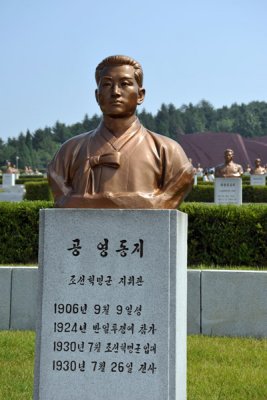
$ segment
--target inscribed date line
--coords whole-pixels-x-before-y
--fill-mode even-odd
[[[149,363],[145,362],[140,363],[127,362],[129,363],[119,362],[114,362],[108,363],[105,361],[91,361],[91,372],[99,372],[106,373],[104,372],[119,373],[131,373],[135,372],[145,374],[155,374],[157,368],[154,362]],[[79,362],[74,360],[52,360],[52,370],[60,372],[85,372],[86,368],[86,363],[84,360]]]
[[[114,310],[116,315],[120,315],[124,314],[129,315],[135,315],[140,316],[142,311],[142,305],[133,305],[131,304],[123,306],[124,305],[117,305],[112,307],[110,304],[103,304],[105,305],[96,304],[90,307],[87,303],[83,304],[73,303],[75,304],[54,303],[54,314],[79,314],[77,313],[85,314],[90,313],[88,314],[101,315],[99,314],[110,315]]]

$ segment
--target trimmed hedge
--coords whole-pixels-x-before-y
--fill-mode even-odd
[[[187,197],[185,201],[188,202],[197,202],[214,203],[214,185],[211,183],[205,183],[203,184],[195,185],[192,190]],[[243,185],[243,203],[267,203],[267,186],[259,186]]]
[[[243,175],[242,177],[242,181],[243,185],[250,185],[250,175]]]
[[[34,202],[25,202],[12,203],[10,202],[0,202],[0,263],[2,264],[9,263],[20,264],[37,263],[38,257],[38,245],[39,213],[39,208],[45,208],[52,207],[52,202],[42,202],[38,201]]]
[[[27,200],[44,200],[49,201],[53,199],[47,180],[43,180],[40,182],[29,182],[25,184],[26,193],[24,198]],[[201,184],[194,186],[192,190],[185,200],[187,202],[197,202],[214,203],[214,185],[211,183],[201,183]],[[267,186],[257,186],[243,185],[243,203],[267,203]]]
[[[37,177],[31,176],[32,177],[28,176],[30,177],[21,177],[17,179],[16,179],[15,183],[18,184],[24,184],[28,182],[47,182],[47,179],[40,176],[35,176]]]
[[[35,180],[46,179],[43,174],[37,175],[32,175],[20,174],[19,176],[21,177],[18,179],[31,180]]]
[[[194,186],[189,194],[184,201],[189,202],[203,202],[207,203],[214,202],[214,185],[211,183],[205,183]]]
[[[200,265],[198,264],[229,266],[267,266],[267,206],[253,204],[240,206],[232,205],[208,205],[193,203],[183,203],[180,209],[188,214],[188,265]]]
[[[37,200],[41,200],[52,201],[53,197],[49,186],[47,181],[42,181],[40,182],[31,182],[25,183],[25,188],[26,192],[24,196],[25,201],[26,200],[30,200],[34,201]]]
[[[250,185],[250,175],[244,175],[240,178],[242,178],[242,181],[243,185]],[[213,184],[213,182],[203,182],[203,177],[197,177],[197,180],[198,184]]]
[[[188,229],[188,265],[207,264],[205,265],[267,267],[267,206],[261,205],[226,206],[191,203],[185,203],[180,207],[181,211],[188,213],[189,224]],[[30,202],[25,201],[18,203],[12,203],[4,202],[0,203],[0,264],[10,263],[17,264],[37,263],[38,253],[38,232],[39,208],[52,208],[54,203],[42,201]]]
[[[258,186],[244,185],[243,188],[243,202],[248,203],[267,203],[267,186]]]

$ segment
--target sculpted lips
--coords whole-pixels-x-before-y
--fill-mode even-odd
[[[115,105],[120,105],[124,103],[121,101],[115,100],[110,102],[112,103],[110,104]]]

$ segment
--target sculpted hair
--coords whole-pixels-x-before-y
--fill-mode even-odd
[[[97,85],[99,84],[102,71],[105,67],[112,66],[131,65],[135,69],[134,73],[137,84],[138,83],[139,87],[142,87],[143,83],[143,71],[141,65],[135,60],[134,59],[127,56],[119,55],[113,55],[115,56],[110,56],[101,61],[96,68],[95,75],[95,77]]]

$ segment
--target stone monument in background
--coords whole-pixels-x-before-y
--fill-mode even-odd
[[[49,165],[48,176],[57,209],[41,210],[39,255],[40,273],[39,300],[39,315],[36,350],[34,400],[62,399],[67,400],[86,400],[90,397],[100,400],[115,400],[119,398],[159,400],[186,400],[186,319],[187,215],[175,210],[193,186],[193,168],[179,144],[168,138],[151,132],[141,125],[135,114],[136,107],[144,101],[143,74],[140,64],[127,56],[111,56],[102,61],[96,69],[96,99],[103,113],[103,120],[96,130],[72,138],[63,145]]]
[[[215,184],[214,188],[215,198],[215,204],[242,204],[242,181],[241,177],[243,173],[243,169],[241,165],[234,163],[233,159],[234,157],[234,153],[232,149],[226,149],[224,153],[225,163],[218,165],[215,169]]]
[[[14,169],[9,161],[7,161],[6,164],[6,169],[4,173],[2,175],[2,187],[5,189],[11,188],[15,186],[16,174],[16,170]]]
[[[255,165],[254,169],[251,170],[250,180],[250,184],[253,185],[265,186],[266,182],[266,175],[267,171],[266,170],[261,164],[261,159],[259,158],[258,157],[255,161]]]

